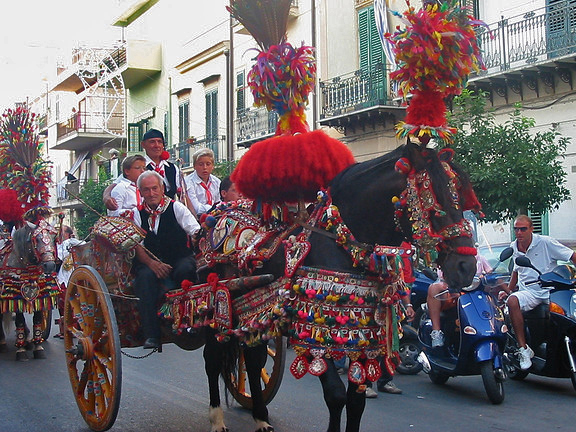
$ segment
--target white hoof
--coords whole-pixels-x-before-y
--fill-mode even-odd
[[[221,407],[209,407],[209,417],[211,428],[211,432],[228,432],[228,428],[225,426],[223,418],[223,411]]]

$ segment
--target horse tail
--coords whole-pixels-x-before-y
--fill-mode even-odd
[[[229,407],[229,396],[230,394],[229,385],[234,385],[234,381],[237,381],[238,373],[238,363],[240,356],[240,347],[238,339],[236,337],[232,336],[229,341],[223,343],[222,351],[222,361],[221,376],[226,384],[224,393],[225,397],[226,406]]]

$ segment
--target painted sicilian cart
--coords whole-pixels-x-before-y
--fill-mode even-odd
[[[134,279],[131,269],[136,247],[146,234],[130,220],[122,217],[101,217],[93,228],[90,239],[87,243],[71,248],[73,270],[67,288],[64,312],[64,340],[68,370],[75,398],[84,419],[91,429],[97,431],[107,430],[114,424],[119,409],[122,375],[121,358],[122,348],[141,347],[144,341],[141,330],[137,303],[138,299],[134,294]],[[165,301],[159,307],[159,314],[162,318],[162,343],[174,343],[184,350],[193,350],[202,347],[206,340],[205,328],[217,322],[222,325],[232,321],[231,303],[223,303],[221,295],[223,288],[228,292],[270,280],[266,278],[212,280],[200,285],[185,284],[176,289],[167,283]],[[285,354],[280,342],[277,349],[270,349],[268,359],[260,373],[265,383],[267,399],[273,398],[279,386],[283,371]],[[231,392],[241,405],[249,407],[251,403],[250,394],[246,392],[243,379],[227,382]],[[240,362],[239,369],[244,368]]]
[[[42,359],[46,356],[41,343],[49,336],[51,321],[51,313],[59,293],[55,279],[57,260],[55,240],[57,231],[46,221],[51,212],[47,205],[49,199],[48,186],[50,182],[50,163],[42,158],[42,146],[39,141],[35,123],[35,115],[22,106],[15,109],[7,109],[0,119],[0,209],[0,217],[2,221],[0,237],[0,314],[11,313],[15,314],[16,331],[16,360],[28,361],[27,347],[32,346],[34,359]],[[7,351],[3,328],[0,325],[0,351]],[[33,314],[31,335],[23,314]]]

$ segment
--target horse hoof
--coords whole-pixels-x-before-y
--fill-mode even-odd
[[[26,351],[20,351],[16,353],[16,361],[25,362],[29,360]]]
[[[2,343],[1,345],[0,343],[0,353],[4,353],[8,352],[8,348],[6,343]]]
[[[45,359],[47,358],[44,350],[42,349],[40,350],[34,350],[33,353],[34,359]]]

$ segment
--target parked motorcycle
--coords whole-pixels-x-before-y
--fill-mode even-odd
[[[549,304],[542,304],[530,311],[524,313],[526,341],[533,350],[535,354],[532,360],[532,366],[527,370],[520,370],[518,347],[507,312],[506,320],[511,330],[505,349],[504,357],[506,369],[510,378],[516,380],[522,380],[530,373],[542,376],[558,378],[570,378],[573,386],[576,391],[576,283],[566,266],[558,266],[551,272],[542,274],[539,270],[535,268],[527,257],[519,257],[515,259],[517,265],[534,269],[539,275],[538,280],[533,282],[551,288]]]
[[[450,377],[476,375],[481,375],[488,398],[494,404],[500,404],[504,399],[504,383],[506,376],[502,355],[507,341],[507,329],[502,312],[498,307],[493,296],[486,292],[485,278],[475,278],[474,284],[456,293],[449,289],[438,295],[439,300],[456,301],[456,306],[443,311],[441,324],[445,337],[444,347],[432,348],[431,336],[432,324],[425,311],[419,329],[419,338],[424,350],[418,357],[431,381],[436,384],[444,384]],[[512,255],[512,249],[508,248],[501,253],[499,261],[504,261]]]

